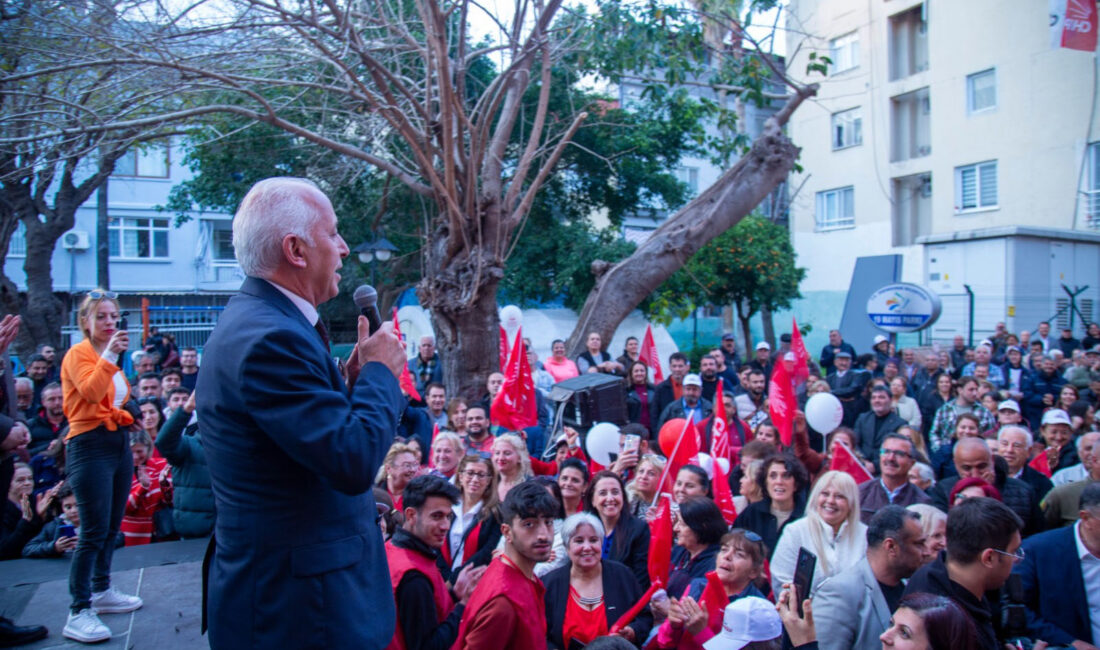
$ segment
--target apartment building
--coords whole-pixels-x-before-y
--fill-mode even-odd
[[[1081,318],[1100,319],[1100,138],[1096,55],[1052,46],[1048,2],[1031,0],[793,0],[788,5],[788,70],[802,81],[820,81],[820,96],[798,109],[790,124],[790,136],[801,148],[802,173],[793,174],[790,225],[799,263],[809,269],[795,313],[815,326],[811,345],[823,345],[826,331],[843,323],[856,333],[856,347],[866,349],[874,332],[858,321],[867,286],[902,281],[923,285],[941,295],[944,314],[928,333],[903,336],[902,344],[949,339],[956,334],[980,336],[1003,320],[1011,331],[1032,327],[1045,318],[1082,330]],[[827,78],[805,74],[811,53],[832,59]]]

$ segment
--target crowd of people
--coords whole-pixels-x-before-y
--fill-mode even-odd
[[[397,609],[395,643],[399,648],[577,646],[613,636],[633,646],[659,648],[812,646],[828,648],[937,647],[936,637],[970,648],[994,648],[1015,637],[1089,649],[1100,636],[1100,436],[1094,418],[1100,395],[1100,331],[1091,324],[1084,342],[1050,338],[1045,322],[1034,337],[998,332],[971,349],[957,338],[952,349],[896,349],[883,336],[862,356],[834,330],[798,394],[801,407],[814,393],[831,392],[844,406],[840,428],[816,432],[797,411],[789,446],[769,417],[767,380],[775,363],[791,362],[788,336],[775,351],[761,342],[743,364],[731,334],[698,361],[698,375],[681,352],[668,358],[669,377],[655,385],[632,336],[617,359],[603,350],[595,333],[578,359],[565,358],[563,341],[553,341],[551,358],[540,363],[528,340],[527,352],[539,395],[539,424],[519,432],[494,426],[489,413],[504,376],[490,376],[482,400],[448,398],[434,341],[425,336],[407,366],[423,399],[407,403],[374,488]],[[120,331],[97,332],[98,306],[118,310],[106,295],[88,299],[80,314],[87,338],[58,366],[54,349],[43,345],[15,384],[23,418],[0,418],[10,476],[0,547],[3,558],[72,558],[74,603],[65,636],[91,641],[110,632],[89,614],[140,608],[141,599],[111,590],[104,559],[115,547],[208,536],[215,525],[214,499],[195,410],[196,349],[166,350],[158,334],[132,355],[132,403],[111,412],[100,403],[117,399],[112,366],[130,345]],[[620,375],[629,419],[620,435],[639,439],[604,468],[586,456],[583,434],[569,427],[554,433],[548,388],[585,371]],[[724,472],[738,512],[731,525],[715,502],[714,460],[703,456],[670,468],[657,437],[668,420],[687,420],[704,450],[711,449],[716,400],[723,400],[729,446]],[[652,530],[663,497],[668,498],[674,538],[667,584],[651,590]],[[817,558],[804,594],[791,594],[803,548]],[[833,468],[838,445],[866,474]],[[92,491],[105,508],[76,508],[80,491]],[[641,598],[646,604],[626,625],[615,622]],[[723,608],[701,602],[719,584]],[[80,434],[111,429],[112,439]],[[800,617],[794,599],[807,600]],[[1015,574],[1017,587],[1001,589]]]

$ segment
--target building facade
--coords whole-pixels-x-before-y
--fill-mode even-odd
[[[827,330],[841,324],[847,293],[858,258],[897,255],[898,278],[882,278],[881,286],[895,279],[925,286],[941,294],[944,314],[928,333],[902,337],[903,345],[947,340],[957,334],[979,338],[1003,320],[1011,331],[1035,328],[1042,319],[1083,332],[1082,319],[1100,318],[1100,136],[1096,54],[1052,47],[1048,3],[1001,0],[791,0],[788,6],[788,71],[801,80],[820,82],[819,96],[798,109],[790,122],[790,137],[801,149],[801,171],[791,179],[790,228],[799,263],[809,269],[795,313],[816,327],[810,343],[823,346]],[[808,76],[805,71],[811,53],[832,59],[827,78]],[[865,351],[871,341],[852,341]]]

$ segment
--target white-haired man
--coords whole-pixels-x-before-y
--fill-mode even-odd
[[[346,385],[332,356],[317,307],[337,295],[342,259],[350,251],[338,232],[332,204],[316,186],[302,179],[274,178],[258,182],[244,198],[232,225],[236,257],[247,276],[238,295],[231,299],[207,343],[198,376],[196,400],[217,512],[213,549],[206,578],[210,647],[382,647],[392,639],[395,618],[393,599],[371,488],[406,403],[396,380],[406,361],[403,345],[387,323],[373,336],[362,316]]]
[[[1018,425],[1003,425],[998,432],[997,439],[996,454],[1005,460],[1008,466],[1008,476],[1022,480],[1033,488],[1040,501],[1053,487],[1051,480],[1041,473],[1028,465],[1030,458],[1030,452],[1033,442],[1033,437],[1027,429]]]

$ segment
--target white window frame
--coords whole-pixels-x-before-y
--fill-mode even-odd
[[[991,160],[967,165],[955,167],[955,214],[964,214],[999,209],[998,160]],[[974,205],[970,206],[964,205],[964,177],[968,174],[974,174]],[[987,175],[991,170],[994,196],[992,203],[986,203],[983,199],[983,185],[988,186],[990,179]]]
[[[855,228],[854,213],[854,185],[817,192],[815,199],[815,230],[820,232],[834,230]],[[830,209],[832,205],[838,214],[828,218],[826,214]]]
[[[860,61],[860,52],[858,31],[853,31],[830,40],[829,55],[833,67],[829,74],[838,74],[850,70],[858,68]]]
[[[8,256],[25,257],[27,248],[26,227],[22,221],[18,221],[17,225],[11,236],[9,243]]]
[[[830,131],[831,145],[834,151],[862,145],[862,107],[856,107],[832,114]]]
[[[966,92],[967,110],[968,114],[979,114],[997,109],[997,83],[996,68],[990,68],[968,75],[966,79]],[[992,79],[992,102],[989,106],[976,107],[975,82],[988,76]]]
[[[1083,196],[1086,225],[1093,229],[1100,229],[1100,141],[1087,144],[1088,173],[1085,182],[1085,186]]]
[[[114,216],[109,218],[108,228],[110,251],[110,258],[114,260],[141,261],[166,261],[170,259],[170,218],[134,216]],[[128,254],[125,244],[125,236],[127,232],[146,233],[148,237],[148,255]],[[156,255],[156,238],[163,233],[165,250],[163,255]]]
[[[162,179],[169,179],[171,172],[170,148],[164,143],[157,144],[133,147],[117,160],[112,175],[116,177]],[[158,169],[154,172],[149,170],[150,165],[159,166],[163,163],[163,170]]]
[[[688,186],[689,197],[694,197],[698,195],[699,189],[699,167],[694,167],[685,166],[679,167],[675,170],[675,175],[678,181]]]
[[[232,232],[231,221],[212,220],[210,232],[211,242],[211,257],[214,264],[237,264],[235,253],[229,257],[219,257],[219,238],[228,238],[230,251],[232,251]]]

